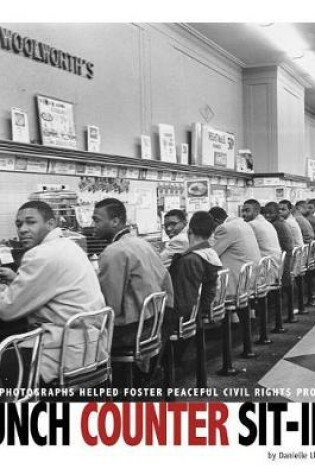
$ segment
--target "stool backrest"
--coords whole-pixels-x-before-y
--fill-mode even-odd
[[[277,281],[276,282],[277,285],[280,286],[282,285],[282,281],[284,269],[285,264],[287,257],[287,253],[288,252],[284,251],[282,253],[280,265],[278,269]]]
[[[218,272],[216,294],[214,300],[211,304],[210,309],[210,316],[209,320],[214,323],[223,319],[225,315],[225,302],[229,277],[230,269],[223,269]]]
[[[308,269],[308,262],[309,256],[310,244],[305,244],[302,246],[301,253],[300,274],[305,274]]]
[[[239,275],[239,279],[237,287],[236,298],[235,304],[237,308],[242,308],[247,307],[251,291],[251,287],[252,283],[251,281],[253,266],[252,261],[247,263],[243,264],[240,270]]]
[[[16,390],[14,396],[13,401],[24,402],[38,398],[34,396],[34,392],[39,386],[39,373],[43,342],[43,337],[44,331],[40,328],[21,334],[11,336],[7,338],[0,343],[0,367],[3,354],[7,351],[14,351],[17,359],[18,367],[18,373],[17,382],[15,386]],[[30,365],[27,380],[27,386],[23,389],[26,389],[24,396],[19,394],[23,384],[25,371],[23,357],[21,353],[21,349],[26,342],[32,342],[32,352]]]
[[[300,272],[301,263],[302,251],[302,247],[304,246],[295,246],[292,252],[291,260],[290,273],[292,278],[296,277]]]
[[[59,370],[59,384],[64,385],[66,380],[86,374],[91,374],[103,366],[107,368],[110,366],[110,357],[114,326],[114,310],[110,307],[104,307],[103,309],[96,311],[79,313],[70,318],[66,323],[63,331]],[[74,353],[75,345],[73,338],[79,336],[82,348],[78,356]],[[72,363],[75,355],[76,360],[75,364]]]
[[[202,289],[202,285],[200,285],[198,291],[196,302],[192,309],[191,313],[189,318],[180,317],[179,322],[179,336],[180,338],[185,339],[189,338],[195,335],[196,334],[197,326],[197,317],[199,312],[200,304]]]
[[[315,269],[315,240],[309,244],[309,248],[308,265],[308,269],[311,270]]]
[[[139,319],[139,324],[136,339],[135,355],[136,359],[140,359],[144,357],[152,357],[159,353],[162,343],[162,326],[164,318],[167,296],[167,292],[156,292],[151,294],[144,300]],[[151,323],[150,336],[144,336],[144,330],[146,318],[149,314],[150,316]]]
[[[271,267],[271,259],[268,255],[260,259],[257,267],[254,288],[254,294],[256,298],[261,298],[266,296],[269,290],[269,287],[271,283],[271,277],[270,279],[271,271],[270,273]]]

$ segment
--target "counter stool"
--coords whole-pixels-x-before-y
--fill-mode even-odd
[[[313,294],[313,280],[315,268],[315,240],[309,244],[309,251],[307,269],[306,280],[307,278],[307,288],[308,298],[307,305],[310,306],[315,306],[315,298]]]
[[[252,348],[251,321],[250,314],[250,308],[249,301],[251,293],[253,262],[247,262],[241,268],[239,274],[239,279],[235,296],[228,296],[226,300],[226,309],[227,313],[236,311],[240,319],[243,337],[243,345],[244,349],[242,355],[243,357],[248,358],[254,357],[255,355]]]
[[[283,311],[282,288],[282,282],[285,264],[287,260],[290,256],[288,256],[286,251],[282,252],[281,262],[278,270],[278,274],[275,282],[270,285],[270,292],[274,292],[276,297],[275,304],[275,327],[272,331],[272,333],[283,333],[287,331],[283,326],[283,314],[282,316]]]
[[[197,299],[189,317],[190,318],[179,317],[178,328],[170,337],[169,340],[167,356],[166,381],[167,386],[171,388],[175,387],[176,380],[175,373],[175,346],[181,341],[185,341],[191,338],[195,337],[196,349],[196,381],[197,387],[206,387],[206,381],[205,348],[205,338],[202,323],[198,318],[202,288],[201,284],[198,291]]]
[[[288,298],[288,318],[287,323],[293,323],[297,321],[296,313],[294,308],[295,300],[295,280],[299,272],[301,262],[302,246],[295,247],[292,251],[290,267],[290,274],[289,285],[287,290]]]
[[[267,331],[268,317],[268,295],[270,287],[271,259],[268,255],[260,259],[257,267],[255,281],[253,290],[251,296],[251,302],[254,303],[259,315],[260,329],[260,333],[259,340],[256,342],[259,344],[270,344],[271,340],[269,339]]]
[[[134,346],[130,347],[118,348],[113,349],[112,354],[112,362],[126,364],[128,368],[126,387],[133,387],[134,383],[134,371],[136,363],[141,363],[158,355],[162,348],[162,327],[164,318],[167,296],[166,292],[156,292],[151,294],[144,300],[140,314],[138,328]],[[150,333],[148,337],[144,333],[145,322],[151,321]],[[146,318],[147,314],[152,316],[148,321]]]
[[[308,269],[308,264],[309,248],[310,248],[309,244],[305,244],[301,247],[300,264],[299,271],[296,279],[298,292],[298,313],[301,315],[308,314],[308,310],[305,307],[304,302],[305,276]]]
[[[202,321],[204,330],[209,329],[213,324],[221,323],[222,345],[222,358],[223,364],[222,369],[217,373],[220,375],[233,375],[237,373],[232,364],[232,342],[231,325],[230,312],[226,312],[226,296],[230,270],[228,269],[223,269],[218,272],[217,286],[215,298],[210,307],[210,311],[208,315],[203,316]]]
[[[0,367],[3,355],[8,351],[14,351],[18,365],[17,381],[15,385],[16,391],[10,402],[20,402],[37,401],[39,398],[34,395],[34,391],[39,388],[39,374],[43,342],[44,331],[40,328],[21,334],[10,336],[3,340],[0,344]],[[27,386],[25,386],[25,380],[26,366],[21,353],[22,348],[25,342],[32,342],[32,348],[30,348],[31,354],[31,359],[28,371]],[[24,397],[20,397],[19,393],[22,387],[26,387],[26,392]]]
[[[109,306],[97,311],[78,313],[68,320],[64,326],[60,359],[58,379],[50,385],[65,388],[72,388],[76,393],[81,388],[89,388],[98,386],[104,383],[111,387],[112,382],[111,351],[114,323],[114,310]],[[78,335],[78,331],[83,335],[83,343],[81,363],[74,367],[73,364],[73,357],[71,339],[75,331]],[[95,335],[93,338],[93,346],[88,337],[92,330]]]

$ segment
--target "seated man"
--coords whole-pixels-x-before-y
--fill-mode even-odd
[[[176,253],[181,254],[187,250],[189,246],[187,231],[187,222],[185,214],[182,210],[178,209],[173,209],[166,213],[164,219],[164,228],[167,235],[171,239],[166,244],[164,249],[160,254],[161,259],[166,266],[170,265],[172,258]]]
[[[287,257],[284,264],[283,281],[282,281],[284,286],[287,286],[289,282],[290,264],[290,259],[294,245],[292,234],[290,228],[285,220],[280,219],[279,212],[279,205],[275,202],[270,202],[265,205],[265,216],[268,221],[275,227],[278,237],[281,249],[287,253]]]
[[[295,206],[294,216],[301,230],[304,244],[308,244],[312,241],[314,240],[314,231],[312,226],[309,220],[307,219],[308,209],[306,201],[301,200],[303,201],[298,201]]]
[[[301,230],[295,218],[292,214],[292,210],[293,208],[292,203],[288,200],[283,200],[279,202],[279,214],[280,218],[284,219],[290,228],[293,240],[294,247],[301,246],[303,245],[303,238]]]
[[[188,234],[189,240],[189,248],[185,253],[176,255],[174,257],[170,268],[170,272],[174,289],[174,312],[176,317],[189,317],[193,308],[196,303],[200,285],[203,283],[200,306],[200,313],[208,313],[211,303],[215,297],[216,289],[217,273],[221,266],[221,262],[216,252],[210,246],[208,240],[213,232],[214,228],[214,224],[212,218],[207,212],[200,211],[193,214],[189,224]]]
[[[281,250],[277,233],[273,225],[264,218],[260,213],[260,205],[258,201],[253,199],[251,199],[244,202],[242,213],[244,221],[248,222],[252,228],[256,237],[261,256],[261,257],[270,256],[271,260],[271,282],[275,281],[277,277],[279,268],[281,261]]]
[[[235,296],[239,277],[239,273],[242,265],[249,262],[253,262],[253,276],[255,276],[255,270],[261,256],[255,235],[251,227],[240,218],[236,217],[228,217],[226,212],[223,208],[217,207],[212,207],[209,212],[214,221],[215,232],[214,235],[214,249],[220,257],[223,267],[230,269],[227,294],[229,296]]]
[[[73,316],[80,312],[96,311],[102,309],[105,305],[97,277],[84,251],[76,244],[70,240],[63,237],[61,229],[56,227],[56,220],[50,206],[43,201],[31,201],[22,205],[18,211],[16,221],[18,236],[26,251],[22,259],[21,266],[16,274],[10,269],[0,267],[0,277],[6,279],[9,283],[7,289],[0,294],[0,320],[7,322],[27,316],[30,329],[42,326],[46,331],[41,369],[41,376],[46,383],[56,378],[59,365],[59,355],[64,324]]]
[[[168,306],[173,307],[173,290],[169,274],[158,255],[150,244],[141,238],[131,235],[126,223],[126,208],[122,202],[114,198],[109,198],[101,201],[95,205],[93,217],[95,228],[95,236],[99,239],[105,239],[113,242],[100,255],[100,269],[99,276],[101,288],[107,304],[113,308],[115,313],[115,326],[113,340],[113,348],[134,346],[137,332],[140,313],[145,298],[153,292],[166,291],[168,296]]]
[[[315,210],[315,199],[309,199],[307,203],[307,213],[306,217],[312,225],[315,234],[315,214],[314,216]]]

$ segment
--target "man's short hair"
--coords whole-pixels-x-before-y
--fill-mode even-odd
[[[214,230],[214,224],[212,216],[208,212],[204,211],[199,211],[194,213],[190,220],[189,227],[193,234],[197,236],[201,237],[206,240],[210,237]]]
[[[222,208],[218,206],[213,206],[209,211],[209,213],[214,220],[221,222],[225,221],[227,217],[227,215],[226,211]]]
[[[315,199],[313,198],[314,199],[309,199],[307,203],[307,204],[311,204],[311,205],[315,206]]]
[[[266,208],[270,208],[277,212],[278,214],[279,210],[279,206],[277,202],[269,202],[265,204],[265,211],[266,209]]]
[[[181,222],[186,223],[187,221],[186,215],[184,211],[180,209],[172,209],[165,214],[164,219],[168,217],[174,216],[178,218]]]
[[[49,204],[43,201],[35,200],[33,201],[29,201],[23,204],[18,210],[18,212],[25,209],[36,209],[42,216],[45,221],[47,221],[51,219],[56,219],[53,210]]]
[[[249,199],[245,201],[244,204],[245,205],[247,204],[253,206],[254,210],[259,213],[260,213],[261,209],[261,205],[260,204],[257,200],[253,199]]]
[[[300,208],[301,206],[306,205],[306,201],[305,200],[301,200],[297,202],[296,202],[295,206],[296,208]]]
[[[117,217],[124,223],[126,223],[127,218],[127,214],[125,205],[119,200],[115,198],[107,198],[105,199],[100,201],[95,204],[95,209],[105,208],[111,220],[112,219]]]
[[[291,202],[289,200],[285,199],[283,201],[282,199],[279,203],[279,205],[282,204],[287,206],[289,210],[292,210],[293,206]]]

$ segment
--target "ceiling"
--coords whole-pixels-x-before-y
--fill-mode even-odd
[[[294,62],[286,57],[285,53],[282,52],[264,37],[249,23],[189,23],[188,25],[205,37],[218,45],[237,59],[243,67],[261,66],[265,65],[278,64],[284,62],[294,68]],[[297,23],[293,25],[310,46],[311,50],[315,51],[315,23]],[[305,98],[306,104],[315,110],[315,80],[314,85],[306,89]]]

